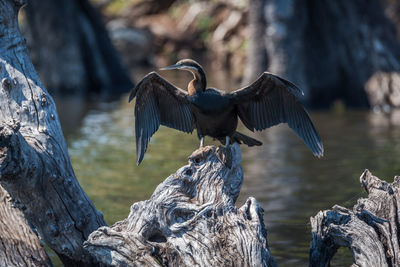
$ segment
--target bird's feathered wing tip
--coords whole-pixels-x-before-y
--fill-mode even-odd
[[[324,149],[321,139],[317,144],[318,150],[317,152],[313,152],[313,155],[319,158],[323,157],[324,155]]]
[[[310,143],[310,140],[308,140],[302,137],[301,138],[312,151],[313,155],[319,158],[323,157],[324,155],[324,148],[321,139],[320,139],[317,131],[315,129],[314,135],[316,135],[318,136],[318,140],[313,142],[314,143]],[[311,132],[310,134],[312,134]]]

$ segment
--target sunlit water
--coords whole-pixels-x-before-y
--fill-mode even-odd
[[[325,149],[325,156],[320,159],[315,158],[307,148],[286,125],[275,127],[252,135],[264,142],[264,146],[249,148],[242,146],[243,156],[244,180],[237,206],[241,205],[249,196],[254,196],[265,210],[264,216],[268,234],[268,239],[272,254],[280,266],[307,266],[311,232],[309,218],[321,210],[330,208],[335,204],[351,208],[359,197],[366,196],[359,184],[359,177],[366,167],[377,176],[391,181],[393,176],[400,173],[400,127],[390,126],[384,116],[363,112],[328,112],[312,112],[311,115],[321,135]],[[56,101],[69,147],[69,151],[75,171],[81,185],[93,201],[97,208],[104,213],[106,220],[110,225],[127,217],[131,203],[149,198],[157,185],[183,165],[187,164],[187,158],[199,145],[196,134],[190,135],[163,127],[153,136],[145,157],[140,166],[136,166],[133,108],[125,95],[121,100],[109,103],[77,103],[75,99]],[[342,266],[351,262],[351,255],[345,250],[340,250],[335,259],[333,265]],[[212,140],[206,138],[206,144],[210,144]],[[242,128],[243,133],[250,132]]]

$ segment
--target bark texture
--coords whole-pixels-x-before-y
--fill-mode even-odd
[[[25,42],[18,28],[17,15],[18,11],[25,1],[19,0],[0,0],[0,79],[1,83],[0,92],[0,183],[18,205],[25,217],[37,230],[43,239],[59,256],[66,266],[83,265],[88,266],[94,262],[91,256],[84,250],[82,245],[92,231],[105,224],[102,214],[98,212],[78,183],[73,171],[53,100],[42,84],[30,60]]]
[[[28,34],[27,35],[33,61],[46,87],[53,93],[69,93],[78,94],[97,93],[109,95],[117,94],[130,90],[133,85],[127,73],[121,64],[119,57],[111,42],[100,16],[87,0],[61,0],[57,1],[49,0],[33,0],[28,3],[26,9]]]
[[[381,87],[388,87],[395,88],[387,93],[381,92],[387,95],[400,93],[399,86],[392,86],[390,82],[398,79],[382,79],[379,87],[369,88],[366,93],[365,88],[368,81],[376,72],[393,73],[398,73],[400,69],[400,45],[396,38],[396,30],[385,15],[384,10],[379,0],[364,1],[360,0],[351,1],[341,0],[337,1],[321,0],[250,0],[250,8],[257,11],[253,17],[249,16],[249,29],[259,29],[251,31],[246,78],[247,82],[254,79],[264,69],[282,76],[298,85],[305,93],[305,101],[313,107],[329,107],[333,101],[341,99],[349,106],[362,107],[370,105],[383,105],[374,97],[381,91]],[[267,54],[268,65],[259,66],[263,61]],[[260,27],[258,23],[267,25],[259,35]],[[399,107],[395,104],[388,102],[386,96],[384,104]],[[373,90],[380,91],[375,94]]]
[[[36,234],[34,232],[30,227],[24,217],[21,211],[17,209],[18,203],[12,203],[12,200],[7,192],[0,186],[0,266],[12,266],[16,267],[35,266],[52,266],[48,257]]]
[[[361,176],[360,179],[362,185],[368,194],[368,198],[361,198],[351,210],[335,205],[331,210],[321,211],[314,217],[311,218],[312,232],[312,240],[310,250],[310,266],[330,266],[330,262],[339,247],[343,246],[349,248],[352,253],[354,266],[400,266],[400,246],[399,229],[400,221],[399,217],[400,197],[400,177],[396,176],[393,183],[388,183],[379,179],[366,170]]]
[[[236,144],[231,147],[231,155],[232,165],[229,169],[220,159],[226,155],[223,148],[205,147],[194,152],[189,159],[189,164],[181,168],[159,185],[149,200],[133,204],[128,218],[110,227],[102,227],[90,235],[84,247],[101,263],[114,266],[269,266],[277,266],[268,249],[267,234],[263,221],[263,211],[254,198],[249,198],[241,208],[236,208],[234,204],[239,194],[243,178],[243,173],[240,165],[241,155],[239,146]]]

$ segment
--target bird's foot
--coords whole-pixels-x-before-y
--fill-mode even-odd
[[[219,146],[217,149],[217,155],[220,161],[224,164],[229,168],[233,167],[232,166],[232,159],[230,146]]]

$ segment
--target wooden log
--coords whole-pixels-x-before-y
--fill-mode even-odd
[[[239,146],[235,143],[231,148],[231,169],[222,163],[221,156],[225,153],[223,149],[212,146],[205,147],[194,152],[189,159],[189,164],[181,168],[159,185],[149,200],[144,201],[133,204],[128,218],[115,224],[111,227],[102,227],[90,235],[84,246],[98,261],[106,265],[119,266],[270,266],[277,266],[270,253],[267,242],[267,233],[263,221],[263,210],[254,198],[249,198],[241,208],[235,208],[235,202],[239,194],[243,178],[243,172],[240,165],[241,155]]]
[[[368,197],[359,199],[352,210],[335,205],[331,210],[321,211],[314,217],[311,218],[312,232],[312,240],[310,250],[310,266],[329,266],[331,260],[340,246],[349,247],[352,253],[354,266],[400,266],[399,229],[400,222],[399,218],[400,196],[400,177],[396,176],[393,183],[388,183],[379,179],[366,170],[361,176],[360,179],[362,185],[368,194]]]
[[[83,243],[92,231],[105,224],[102,214],[98,212],[77,181],[71,165],[67,150],[67,146],[62,133],[54,101],[43,86],[30,60],[25,42],[19,31],[17,17],[18,11],[25,1],[21,0],[0,0],[0,140],[0,183],[18,204],[26,219],[35,227],[46,244],[55,251],[66,266],[82,265],[87,266],[96,263],[93,259],[83,248]]]
[[[12,200],[8,193],[0,186],[0,266],[12,266],[16,267],[35,266],[52,266],[48,256],[38,238],[37,234],[29,226],[21,211],[17,207],[18,203],[12,204]]]

